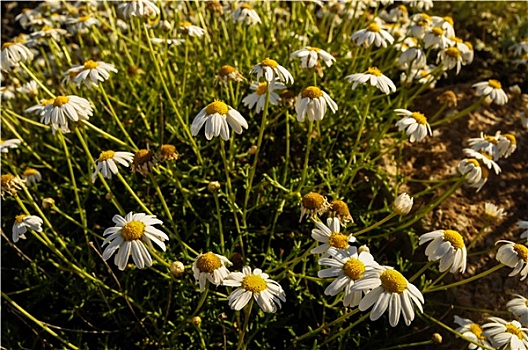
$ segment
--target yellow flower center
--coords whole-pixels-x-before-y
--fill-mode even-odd
[[[54,29],[53,27],[48,26],[44,26],[42,29],[42,31],[50,31]]]
[[[497,145],[498,143],[497,139],[493,136],[491,136],[485,135],[484,138],[487,142]]]
[[[267,286],[267,284],[265,280],[259,275],[248,275],[243,278],[241,285],[244,289],[253,293],[259,293],[265,290]]]
[[[491,78],[488,82],[489,86],[495,89],[501,89],[502,87],[500,82],[496,80],[492,79]]]
[[[443,17],[444,21],[448,22],[452,27],[454,25],[454,21],[453,21],[452,17],[448,16],[444,16],[446,17]]]
[[[24,219],[27,216],[24,214],[20,214],[15,217],[15,223],[18,224],[22,223]]]
[[[429,21],[432,21],[432,18],[428,15],[424,13],[421,14],[422,19]]]
[[[245,9],[252,10],[252,7],[251,6],[247,4],[243,4],[242,6],[241,4],[241,8]]]
[[[343,250],[348,248],[349,247],[348,240],[349,236],[341,233],[333,232],[332,233],[329,238],[329,244],[337,249]]]
[[[310,86],[306,88],[301,92],[301,96],[304,98],[309,98],[314,99],[322,97],[323,95],[322,91],[317,87],[313,86]]]
[[[418,22],[416,24],[421,27],[427,27],[429,24],[429,22],[425,20],[421,19],[423,20],[416,21]]]
[[[334,200],[331,204],[331,211],[335,212],[336,216],[341,217],[345,217],[350,216],[350,212],[347,204],[343,201],[338,200]]]
[[[525,300],[525,304],[528,308],[528,299]]]
[[[228,75],[236,71],[237,70],[233,67],[229,65],[225,65],[221,67],[218,74],[223,77]]]
[[[18,37],[14,38],[14,43],[25,43],[27,41],[25,37],[23,36],[16,36]]]
[[[400,11],[404,12],[408,12],[408,10],[405,5],[398,5],[397,7]]]
[[[521,341],[523,338],[524,337],[522,332],[521,329],[510,323],[510,324],[505,325],[506,331],[507,332],[517,336]]]
[[[180,23],[180,26],[187,27],[191,26],[192,25],[191,23],[187,21],[184,21]]]
[[[54,107],[61,107],[69,102],[69,97],[65,96],[59,96],[54,99],[53,104]]]
[[[3,44],[1,48],[2,51],[7,48],[15,44],[12,42],[7,42]]]
[[[379,32],[381,31],[381,27],[377,24],[376,23],[372,23],[367,27],[367,31],[372,32]]]
[[[472,164],[476,167],[478,167],[476,168],[480,167],[480,164],[477,159],[473,158],[471,158],[467,160],[467,162]]]
[[[435,36],[442,36],[443,34],[443,30],[439,27],[435,27],[431,30],[432,32]]]
[[[94,60],[89,60],[84,63],[84,68],[87,69],[94,69],[100,65],[98,63],[93,61]]]
[[[111,150],[107,150],[109,151],[105,151],[101,152],[98,161],[102,162],[105,161],[107,161],[109,159],[113,158],[115,154],[115,152]]]
[[[256,93],[261,96],[266,94],[267,88],[267,82],[263,82],[259,84],[256,89]]]
[[[494,159],[493,158],[491,155],[483,151],[479,152],[481,155],[490,160]]]
[[[228,105],[223,102],[216,100],[215,101],[211,103],[206,107],[205,112],[209,115],[215,114],[217,113],[221,115],[226,115],[228,112]]]
[[[78,19],[79,22],[84,22],[88,21],[91,17],[88,15],[80,17]]]
[[[363,273],[365,272],[365,267],[364,263],[359,260],[354,258],[350,258],[343,266],[343,270],[344,274],[354,281],[362,277],[363,277]]]
[[[321,50],[319,48],[315,47],[310,47],[309,50],[311,51],[318,52]]]
[[[55,99],[51,98],[52,99],[42,99],[40,102],[40,104],[44,106],[49,104],[54,103]]]
[[[483,178],[487,179],[489,175],[489,172],[487,168],[485,167],[481,167],[482,178]]]
[[[323,207],[325,200],[325,198],[319,194],[318,193],[310,192],[303,197],[301,203],[304,208],[311,210],[318,210]]]
[[[463,40],[460,38],[455,36],[451,36],[450,39],[455,42],[458,43],[463,43]]]
[[[446,241],[450,242],[453,247],[457,249],[461,249],[465,247],[464,241],[462,236],[456,231],[452,230],[444,230],[444,241]]]
[[[365,74],[368,74],[376,76],[382,76],[382,74],[380,70],[376,67],[369,67]]]
[[[196,262],[198,268],[201,272],[210,273],[219,268],[223,265],[219,257],[215,254],[211,252],[209,252],[204,254],[199,258],[198,257],[197,264]]]
[[[521,244],[515,244],[513,249],[514,249],[517,254],[518,257],[528,263],[528,248],[525,246]]]
[[[455,47],[450,47],[445,50],[446,55],[447,55],[450,57],[458,59],[461,57],[460,51]]]
[[[411,116],[411,117],[415,119],[417,123],[423,125],[427,125],[427,118],[422,113],[418,112],[413,112]]]
[[[516,144],[516,139],[514,135],[510,134],[504,134],[503,136],[509,140],[511,144]]]
[[[466,42],[463,43],[468,47],[469,50],[473,51],[473,45],[469,42],[466,41]]]
[[[121,231],[121,235],[125,241],[129,241],[138,240],[142,238],[144,234],[145,225],[143,222],[137,221],[131,221],[124,225]]]
[[[393,270],[386,270],[380,274],[381,286],[387,291],[391,293],[401,293],[407,289],[407,281],[403,275],[397,271]]]
[[[32,168],[29,168],[27,169],[23,172],[23,174],[26,178],[27,177],[37,174],[38,172],[37,170]]]
[[[263,66],[267,66],[273,68],[279,67],[278,66],[279,64],[274,60],[269,58],[265,58],[260,64]]]
[[[481,340],[485,340],[486,339],[485,336],[482,335],[483,331],[480,325],[476,324],[470,324],[469,327],[470,331],[479,339]]]

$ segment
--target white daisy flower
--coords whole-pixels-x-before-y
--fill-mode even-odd
[[[433,25],[433,21],[431,17],[424,13],[415,14],[411,17],[412,23],[410,29],[410,34],[415,38],[420,39],[424,37],[425,33],[431,29]]]
[[[419,11],[425,10],[426,12],[434,6],[433,1],[434,0],[402,0],[403,3],[408,5],[410,7]]]
[[[3,153],[8,153],[9,151],[9,149],[17,149],[21,142],[19,139],[10,139],[3,141],[5,140],[0,139],[0,152]]]
[[[18,21],[22,28],[26,29],[30,24],[30,23],[36,16],[40,15],[40,13],[34,9],[27,8],[23,8],[20,14],[19,14],[15,17],[15,21]]]
[[[14,93],[15,89],[11,86],[1,86],[0,89],[0,99],[4,101],[13,99],[16,97]]]
[[[476,88],[476,92],[477,96],[489,96],[493,102],[494,102],[498,105],[503,105],[508,102],[508,98],[502,87],[500,82],[493,79],[491,79],[486,82],[480,82],[471,86]]]
[[[359,30],[352,34],[351,39],[355,44],[359,46],[364,45],[366,48],[373,44],[377,47],[387,47],[387,43],[393,45],[394,39],[391,34],[381,28],[378,24],[373,22],[365,29]]]
[[[411,47],[406,49],[402,53],[398,60],[398,64],[404,69],[407,69],[410,65],[416,69],[424,67],[426,64],[426,56],[424,52],[421,48],[417,47]]]
[[[47,125],[51,124],[52,130],[54,132],[60,128],[64,133],[70,132],[66,117],[75,122],[85,120],[89,120],[89,118],[93,113],[93,109],[89,101],[83,98],[73,95],[67,96],[57,96],[52,103],[45,105],[43,109],[39,113],[41,117],[40,122]]]
[[[467,250],[462,236],[457,231],[449,230],[437,230],[421,235],[419,238],[419,246],[431,241],[425,251],[429,261],[435,261],[440,260],[439,271],[443,272],[449,269],[449,272],[454,273],[458,271],[464,273],[466,268],[467,258]]]
[[[468,338],[477,343],[485,347],[491,347],[491,345],[483,334],[483,330],[481,326],[475,323],[469,319],[465,319],[455,315],[454,318],[454,322],[460,326],[455,330],[460,333],[465,337]],[[468,349],[475,350],[484,350],[484,348],[475,344],[471,343],[468,345]]]
[[[204,292],[208,280],[210,282],[217,286],[221,285],[224,280],[230,273],[226,266],[231,266],[232,264],[227,258],[221,255],[210,252],[198,255],[192,266],[195,280],[199,282],[200,292]]]
[[[42,176],[38,170],[31,168],[27,168],[23,173],[22,177],[26,184],[26,186],[30,186],[34,183],[40,182],[42,180]]]
[[[68,29],[73,32],[76,33],[86,33],[90,27],[95,26],[99,26],[100,24],[99,20],[95,18],[90,15],[86,15],[77,18],[73,18],[69,19],[66,21],[66,25],[68,25]]]
[[[25,234],[27,232],[27,228],[31,229],[38,232],[42,232],[42,227],[43,221],[39,216],[20,214],[15,217],[15,221],[12,228],[12,239],[14,243],[17,243],[19,239],[26,239]]]
[[[401,314],[407,327],[413,321],[415,314],[412,303],[416,304],[421,313],[423,311],[422,306],[424,299],[420,291],[412,284],[399,272],[388,266],[380,266],[378,269],[374,269],[365,273],[364,277],[359,280],[351,287],[351,291],[365,291],[370,290],[362,299],[359,305],[359,310],[364,311],[372,307],[370,315],[370,319],[374,321],[381,317],[384,312],[388,309],[390,326],[395,327],[398,323]]]
[[[60,38],[67,35],[68,31],[61,28],[57,28],[50,26],[44,26],[41,30],[34,32],[30,34],[31,38],[37,39],[46,38],[51,38],[56,41],[60,41]]]
[[[413,204],[413,198],[411,197],[406,193],[402,193],[397,197],[392,205],[392,209],[396,214],[401,216],[406,215],[411,211]]]
[[[286,302],[286,295],[279,283],[270,279],[268,274],[262,272],[262,270],[257,268],[252,271],[250,267],[244,266],[242,272],[233,272],[226,277],[223,282],[223,286],[235,287],[239,287],[232,292],[227,298],[230,307],[235,310],[241,310],[250,300],[253,297],[263,311],[274,313],[281,307],[281,301]]]
[[[253,25],[260,24],[261,20],[258,14],[249,4],[243,4],[237,8],[232,14],[232,18],[234,23],[243,23],[247,25]]]
[[[528,249],[525,245],[519,244],[505,240],[500,240],[495,244],[500,243],[506,243],[497,250],[496,259],[507,266],[515,269],[509,274],[510,277],[519,274],[521,277],[521,281],[527,277],[528,273]]]
[[[202,28],[194,25],[192,25],[192,23],[186,21],[180,22],[178,27],[178,31],[184,34],[195,37],[200,37],[204,35],[205,35],[206,31]]]
[[[359,253],[356,247],[352,246],[345,250],[338,250],[331,248],[327,251],[332,258],[321,258],[318,264],[331,267],[318,272],[318,278],[324,278],[337,277],[325,290],[325,295],[335,296],[344,289],[343,305],[346,307],[354,307],[358,306],[365,291],[352,291],[351,289],[355,282],[364,276],[364,273],[380,266],[369,252],[363,251]]]
[[[266,97],[266,92],[268,89],[268,83],[264,81],[260,83],[254,83],[249,87],[253,90],[255,90],[255,92],[245,97],[241,102],[250,109],[253,109],[255,106],[255,112],[258,113],[264,109]],[[271,89],[284,89],[287,87],[280,83],[275,83],[270,85],[269,100],[270,105],[277,105],[280,100],[280,96]]]
[[[521,229],[526,230],[521,234],[521,238],[527,238],[528,240],[528,221],[519,220],[517,223],[517,226]]]
[[[118,9],[126,19],[133,17],[143,17],[160,16],[160,9],[152,2],[148,0],[134,0],[132,1],[123,3],[118,5]]]
[[[319,59],[323,60],[327,67],[331,67],[334,62],[335,62],[335,58],[330,54],[326,51],[316,47],[307,46],[299,50],[294,51],[290,56],[291,60],[296,57],[301,59],[301,67],[304,69],[310,69],[316,66]]]
[[[499,143],[496,137],[487,135],[485,135],[482,131],[479,138],[470,138],[468,141],[470,148],[475,150],[479,152],[481,151],[486,153],[492,155],[494,161],[496,161],[500,158],[500,154],[498,145]]]
[[[143,213],[136,213],[130,212],[124,217],[117,214],[111,219],[116,225],[105,230],[102,236],[107,236],[103,242],[103,246],[108,244],[103,253],[103,259],[106,261],[119,249],[114,258],[114,262],[120,270],[124,270],[131,255],[136,266],[141,269],[152,266],[152,259],[146,247],[152,248],[152,242],[156,243],[164,252],[166,248],[164,241],[170,239],[166,234],[152,225],[163,224],[161,220],[157,219],[155,215],[147,215]]]
[[[196,136],[205,123],[205,135],[208,140],[219,136],[224,140],[228,140],[230,136],[229,125],[237,134],[241,134],[242,130],[248,128],[247,122],[241,114],[237,111],[223,102],[216,100],[204,108],[197,114],[192,123],[191,128],[192,135]]]
[[[432,16],[433,24],[436,27],[438,27],[442,29],[446,37],[453,37],[455,36],[454,23],[453,18],[449,16],[439,17],[441,16]]]
[[[33,113],[39,115],[41,115],[41,113],[45,108],[46,106],[54,103],[55,99],[53,98],[49,99],[41,99],[39,104],[36,105],[28,108],[23,112],[28,113]]]
[[[38,94],[38,86],[36,82],[37,81],[32,80],[29,82],[24,84],[20,87],[15,90],[19,93],[24,94],[31,98],[37,96]]]
[[[256,80],[258,81],[263,75],[268,84],[277,80],[283,83],[288,84],[293,84],[294,80],[292,76],[289,71],[280,65],[274,59],[266,58],[260,63],[254,66],[249,74],[257,74]]]
[[[457,44],[456,47],[460,50],[462,57],[462,61],[464,65],[467,65],[472,63],[474,58],[474,52],[473,47],[471,43],[467,41],[465,41],[464,43],[463,41],[463,46]]]
[[[353,84],[352,89],[356,88],[358,84],[365,84],[370,83],[371,86],[374,86],[381,90],[384,93],[388,95],[389,94],[396,91],[396,87],[392,81],[387,77],[381,73],[379,69],[375,67],[369,67],[365,73],[356,73],[345,77],[346,80]]]
[[[469,186],[477,188],[477,193],[487,181],[489,175],[488,171],[485,167],[481,167],[480,162],[474,158],[464,159],[458,164],[458,171],[461,175],[466,176],[466,181]]]
[[[319,121],[323,119],[328,106],[334,114],[338,109],[337,104],[331,99],[329,95],[317,87],[313,86],[310,86],[306,88],[298,95],[295,106],[298,121],[303,122],[306,115],[310,121]]]
[[[410,137],[409,141],[412,142],[416,141],[421,142],[428,134],[432,137],[432,132],[430,127],[424,114],[417,112],[412,112],[405,109],[395,109],[394,111],[403,118],[395,124],[398,128],[399,131],[405,130],[406,134]]]
[[[183,39],[174,38],[170,39],[156,38],[152,38],[150,39],[151,43],[152,43],[156,45],[164,44],[168,46],[178,46],[184,43],[186,41]]]
[[[528,37],[524,37],[520,42],[517,42],[511,45],[508,49],[509,51],[513,51],[513,55],[516,56],[522,56],[526,54],[528,54]]]
[[[99,157],[96,162],[96,168],[92,175],[91,180],[93,184],[96,180],[98,172],[101,172],[103,176],[108,179],[112,179],[112,174],[118,174],[118,170],[116,162],[128,168],[131,163],[132,163],[134,158],[134,154],[130,152],[115,152],[111,150],[101,152]]]
[[[510,300],[506,305],[507,309],[516,316],[520,318],[520,323],[524,325],[524,326],[528,326],[528,299],[518,294],[516,294],[514,299]]]
[[[480,152],[478,152],[470,148],[464,148],[463,151],[466,156],[472,158],[476,159],[483,164],[489,168],[487,169],[493,169],[497,175],[502,171],[496,162],[492,160],[492,156],[486,153]]]
[[[484,214],[487,220],[494,222],[501,218],[502,217],[507,215],[503,208],[499,208],[499,207],[491,203],[486,202],[485,205],[485,212]]]
[[[316,227],[312,230],[311,234],[312,238],[321,243],[323,243],[309,251],[312,254],[323,254],[323,257],[329,257],[328,251],[331,247],[340,250],[345,250],[349,248],[349,243],[355,242],[356,238],[351,234],[340,233],[341,223],[338,217],[333,218],[327,218],[327,225],[320,221],[315,222]]]
[[[498,148],[500,156],[500,157],[507,158],[515,151],[517,147],[516,138],[514,135],[510,134],[505,134],[501,135],[499,130],[495,136],[498,141]]]
[[[96,61],[88,60],[82,65],[78,65],[74,66],[63,73],[66,77],[70,77],[74,76],[72,80],[79,87],[82,83],[88,88],[97,87],[97,84],[106,80],[110,77],[110,72],[118,73],[117,69],[113,65],[100,61]]]
[[[326,197],[314,192],[307,193],[309,194],[304,195],[301,201],[301,215],[299,221],[300,223],[305,215],[309,218],[313,218],[317,215],[319,216],[321,215],[330,209],[331,205],[328,201]]]
[[[490,339],[491,345],[495,348],[505,350],[526,350],[528,347],[528,329],[523,327],[518,321],[510,321],[510,322],[498,317],[490,317],[487,319],[493,322],[483,324],[484,331],[484,335]]]
[[[459,49],[455,47],[448,47],[441,50],[438,55],[437,62],[442,64],[447,71],[451,69],[456,68],[456,74],[458,74],[461,68],[461,65],[465,63],[462,57],[461,53]]]
[[[439,27],[433,27],[431,30],[426,32],[423,37],[424,41],[424,49],[433,48],[437,48],[444,49],[449,46],[451,42],[445,35],[444,30]]]
[[[34,56],[32,52],[24,45],[22,43],[6,42],[2,44],[0,55],[0,68],[5,71],[10,71],[11,68],[19,66],[20,61],[21,63],[32,60]]]

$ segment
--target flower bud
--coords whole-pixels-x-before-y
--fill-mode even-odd
[[[213,181],[209,183],[207,187],[210,192],[214,192],[218,191],[221,187],[220,183],[217,181]]]
[[[433,334],[431,339],[437,344],[441,344],[442,342],[442,337],[439,333],[435,333]]]
[[[359,254],[363,252],[371,253],[370,252],[370,250],[368,246],[367,245],[363,245],[358,248],[358,254]]]
[[[401,216],[408,214],[411,211],[413,203],[413,198],[411,197],[406,193],[402,193],[397,197],[392,206],[393,211],[397,214]]]
[[[199,327],[200,326],[202,321],[200,317],[198,316],[194,316],[190,321],[192,325],[197,326],[195,327]]]
[[[171,263],[170,269],[171,273],[176,276],[180,276],[185,272],[185,268],[183,263],[179,261],[175,261]]]
[[[52,198],[51,198],[47,197],[49,198],[44,198],[42,201],[41,207],[44,209],[49,209],[55,205],[55,200]]]

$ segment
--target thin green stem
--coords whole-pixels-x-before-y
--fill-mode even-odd
[[[423,294],[438,291],[444,291],[450,288],[451,288],[466,284],[484,277],[500,269],[505,266],[505,265],[501,263],[481,273],[471,277],[451,284],[429,289],[425,288],[422,292]]]
[[[393,212],[381,220],[375,223],[374,224],[363,229],[354,233],[353,236],[357,236],[356,237],[362,234],[378,227],[384,223],[388,221],[397,215],[397,214]]]
[[[249,304],[245,307],[244,308],[244,316],[245,316],[244,320],[244,324],[242,328],[238,343],[237,344],[237,350],[243,349],[244,347],[244,350],[247,346],[244,342],[245,335],[248,329],[248,327],[250,316],[252,310],[253,304],[255,299],[251,298]]]
[[[306,180],[308,169],[309,158],[313,136],[313,121],[310,120],[309,123],[307,135],[307,143],[305,152],[305,156],[303,166],[302,174],[300,183],[296,192],[300,192],[303,187]]]

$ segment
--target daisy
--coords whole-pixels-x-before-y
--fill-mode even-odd
[[[134,155],[132,162],[132,171],[138,172],[144,176],[148,175],[156,164],[157,164],[157,160],[155,154],[152,150],[140,149]]]
[[[232,18],[234,23],[243,23],[247,25],[253,25],[260,24],[261,20],[259,16],[255,10],[251,6],[247,4],[243,4],[235,10],[232,14]]]
[[[470,138],[468,141],[470,148],[480,152],[481,151],[486,153],[492,155],[493,160],[496,161],[500,158],[500,154],[498,146],[498,141],[496,137],[493,136],[485,135],[482,131],[479,138]]]
[[[434,0],[402,0],[402,2],[412,8],[420,11],[424,10],[427,11],[433,7],[434,6],[433,1]]]
[[[336,218],[338,218],[343,226],[346,227],[346,224],[350,222],[354,224],[354,221],[350,213],[348,206],[345,201],[337,200],[332,200],[330,203],[330,208],[329,206],[328,213],[329,217]]]
[[[287,84],[293,84],[294,80],[290,72],[280,65],[274,59],[266,58],[260,63],[254,66],[249,74],[257,74],[256,80],[258,81],[262,75],[268,83],[277,81],[276,79],[281,82]]]
[[[528,240],[528,221],[519,220],[517,223],[517,226],[521,229],[527,230],[521,234],[521,238],[527,238]]]
[[[15,217],[15,221],[13,225],[12,232],[12,238],[14,243],[17,243],[19,239],[26,239],[25,234],[27,231],[27,227],[37,232],[42,232],[42,227],[43,221],[39,216],[20,214]]]
[[[364,276],[365,272],[379,267],[379,265],[370,253],[365,251],[358,253],[357,247],[351,246],[345,250],[338,250],[331,248],[327,251],[332,258],[321,258],[318,264],[331,267],[318,272],[318,278],[338,277],[325,289],[325,295],[335,296],[344,289],[343,305],[346,307],[354,307],[358,306],[365,291],[352,291],[351,289],[355,282]]]
[[[115,152],[111,150],[101,152],[99,157],[96,162],[96,168],[92,175],[91,180],[93,184],[96,180],[98,172],[101,172],[103,176],[108,179],[112,179],[112,174],[117,174],[118,172],[117,163],[127,167],[133,162],[134,158],[134,154],[130,152]]]
[[[373,321],[377,320],[388,309],[390,326],[395,327],[398,323],[401,314],[407,327],[413,321],[415,314],[412,303],[416,304],[421,313],[423,311],[422,306],[424,299],[420,291],[412,284],[399,272],[388,266],[381,266],[378,268],[364,273],[364,277],[359,280],[351,287],[351,291],[365,291],[370,290],[362,299],[359,305],[359,310],[364,311],[372,307],[370,318]]]
[[[217,76],[215,78],[215,82],[219,81],[225,83],[229,81],[241,82],[246,80],[243,76],[236,68],[229,65],[223,65],[218,72]]]
[[[467,65],[472,63],[474,58],[474,53],[473,46],[470,42],[464,41],[466,42],[462,42],[467,49],[466,50],[463,46],[461,49],[460,45],[456,45],[459,49],[461,53],[462,57],[462,61],[464,65]]]
[[[381,73],[379,69],[375,67],[369,67],[365,73],[356,73],[345,77],[349,82],[353,83],[352,90],[356,88],[358,84],[365,84],[369,82],[371,86],[375,86],[387,95],[391,93],[396,91],[396,87],[392,81],[387,77]]]
[[[221,101],[215,100],[215,101],[206,106],[197,114],[192,123],[191,128],[192,135],[196,136],[205,123],[205,135],[207,140],[220,136],[223,140],[227,141],[230,136],[229,125],[237,134],[241,134],[242,130],[248,128],[247,122],[239,112]]]
[[[469,185],[473,185],[478,184],[477,191],[478,192],[487,180],[488,176],[488,171],[485,167],[481,167],[480,162],[474,158],[464,159],[458,164],[458,172],[462,175],[466,177],[466,180]]]
[[[507,266],[515,269],[509,274],[510,277],[519,274],[521,277],[521,281],[527,277],[528,273],[528,249],[525,245],[519,244],[505,240],[500,240],[496,243],[506,243],[500,247],[496,255],[496,259]]]
[[[443,272],[449,269],[449,272],[454,273],[458,271],[464,273],[466,268],[467,258],[467,250],[462,236],[457,231],[449,230],[437,230],[421,235],[419,238],[419,245],[422,245],[430,241],[432,242],[427,247],[425,251],[429,261],[435,261],[440,260],[439,271]]]
[[[394,111],[403,118],[395,124],[398,128],[399,131],[405,130],[406,134],[410,137],[409,141],[412,142],[416,141],[421,142],[428,134],[432,137],[432,132],[430,127],[424,114],[417,112],[412,112],[405,109],[395,109]]]
[[[15,98],[14,90],[13,86],[1,86],[0,89],[0,99],[4,101],[7,100],[11,100]]]
[[[36,40],[43,38],[51,38],[56,41],[60,41],[60,38],[67,35],[68,33],[69,32],[61,28],[57,28],[50,26],[45,26],[39,31],[37,31],[30,34],[31,38],[38,39]]]
[[[31,82],[26,83],[20,87],[16,89],[17,92],[23,94],[27,95],[28,97],[32,98],[38,95],[38,87],[37,83],[33,80],[29,81]]]
[[[484,215],[487,221],[492,222],[492,223],[497,221],[498,220],[502,217],[507,215],[503,208],[500,208],[495,205],[491,203],[486,202],[485,205],[485,211]]]
[[[476,88],[476,92],[477,96],[489,96],[492,100],[494,102],[498,105],[503,105],[508,102],[508,98],[502,87],[500,82],[493,79],[491,79],[486,82],[480,82],[471,86]]]
[[[424,49],[433,48],[437,48],[444,49],[450,45],[450,41],[444,34],[444,30],[439,27],[434,27],[429,31],[424,34]]]
[[[148,0],[135,0],[127,2],[118,5],[118,9],[126,19],[133,17],[143,17],[160,16],[160,9],[152,2]]]
[[[396,214],[401,216],[406,215],[411,211],[413,204],[413,198],[411,197],[406,193],[402,193],[397,197],[392,205],[392,209]]]
[[[152,38],[150,39],[151,43],[152,43],[156,45],[162,44],[166,44],[168,46],[178,46],[184,43],[185,41],[184,39],[180,39],[176,38],[168,39],[156,38]]]
[[[5,71],[10,71],[14,67],[18,67],[20,62],[24,62],[32,60],[34,56],[32,52],[24,45],[20,43],[6,42],[2,44],[0,55],[0,68]]]
[[[15,176],[11,174],[4,174],[2,175],[1,176],[1,197],[4,198],[5,193],[7,193],[15,197],[17,196],[17,190],[21,190],[25,185],[24,184],[24,180],[19,177],[20,176]]]
[[[506,305],[507,309],[516,316],[520,318],[520,323],[528,327],[528,299],[518,294],[516,294],[514,299],[510,300]]]
[[[318,220],[315,224],[317,227],[312,230],[311,237],[322,244],[314,248],[309,252],[312,254],[323,254],[323,257],[329,257],[328,251],[331,247],[340,250],[345,250],[349,248],[349,243],[355,242],[356,238],[351,234],[340,233],[341,221],[337,218],[327,218],[327,225]]]
[[[74,66],[66,71],[63,75],[70,76],[74,76],[73,81],[79,87],[82,82],[87,88],[97,87],[97,84],[104,81],[108,79],[110,75],[109,72],[118,73],[117,69],[112,65],[101,61],[96,61],[88,60],[82,65],[78,65]]]
[[[506,158],[507,158],[516,150],[517,146],[516,138],[514,135],[510,134],[505,134],[501,135],[499,130],[495,135],[498,142],[498,149],[501,157]]]
[[[391,34],[384,30],[377,24],[373,22],[365,29],[360,30],[352,34],[351,39],[357,46],[364,45],[366,48],[373,44],[377,47],[387,47],[387,43],[393,45],[394,39]]]
[[[156,157],[160,162],[170,161],[174,160],[178,160],[180,157],[180,155],[176,149],[177,148],[173,145],[169,144],[165,144],[161,146],[159,151]]]
[[[107,236],[102,245],[104,246],[108,244],[103,253],[103,259],[106,261],[119,249],[113,260],[120,270],[124,270],[131,255],[136,266],[141,269],[152,266],[152,260],[146,246],[152,248],[152,242],[156,243],[164,252],[166,248],[164,241],[170,239],[166,234],[152,225],[162,224],[161,220],[157,219],[155,215],[147,215],[143,213],[136,213],[130,212],[124,217],[117,214],[111,219],[116,225],[105,230],[102,236]]]
[[[302,91],[298,96],[295,106],[298,121],[303,122],[306,115],[310,121],[319,121],[323,119],[328,106],[333,113],[337,112],[338,107],[336,103],[331,99],[329,95],[317,87],[313,86],[309,86]]]
[[[428,15],[424,13],[419,13],[411,16],[412,23],[410,28],[410,32],[413,37],[419,39],[423,38],[426,32],[432,28],[433,23],[432,18]]]
[[[6,141],[0,139],[0,152],[3,153],[8,153],[9,151],[9,149],[17,149],[21,142],[19,139],[12,139],[4,140]]]
[[[46,106],[54,103],[55,99],[53,98],[49,99],[41,99],[39,104],[36,105],[28,108],[23,112],[28,113],[33,113],[39,115],[41,115],[41,113],[45,108]]]
[[[524,54],[528,54],[528,37],[524,37],[520,42],[517,42],[511,45],[508,49],[509,51],[513,51],[513,55],[516,56],[523,56]]]
[[[35,169],[31,168],[27,168],[23,173],[22,177],[25,182],[26,186],[30,186],[34,183],[40,182],[42,179],[42,177],[39,171]]]
[[[465,337],[471,340],[480,345],[487,347],[491,347],[491,345],[483,334],[483,330],[481,326],[475,323],[469,319],[465,319],[455,315],[454,318],[454,322],[460,326],[455,330],[460,333]],[[483,348],[473,343],[468,344],[468,349],[475,350],[483,350]]]
[[[404,50],[399,58],[398,63],[403,69],[407,69],[411,63],[413,68],[420,68],[426,66],[426,56],[424,52],[421,48],[417,47],[411,47]]]
[[[442,29],[446,37],[453,37],[455,36],[454,23],[453,18],[449,16],[439,17],[441,16],[432,16],[433,24],[436,27],[438,27]]]
[[[210,252],[198,255],[192,266],[195,280],[199,282],[200,288],[200,292],[204,292],[207,281],[211,282],[217,286],[222,284],[224,280],[230,273],[226,266],[230,266],[233,264],[226,257]]]
[[[43,109],[39,113],[41,117],[40,122],[47,125],[51,124],[53,132],[60,128],[65,133],[70,132],[66,117],[75,122],[86,120],[93,114],[93,109],[89,101],[83,98],[73,95],[68,96],[57,96],[52,103],[45,105]]]
[[[22,28],[26,29],[30,24],[34,17],[40,15],[39,12],[34,9],[27,8],[23,8],[20,14],[19,14],[15,17],[15,21],[18,21]]]
[[[449,47],[440,51],[438,55],[437,63],[441,62],[447,71],[456,67],[456,74],[458,74],[461,68],[463,61],[461,53],[459,49],[455,47]]]
[[[335,62],[335,58],[330,54],[326,51],[315,47],[308,46],[293,52],[290,56],[291,60],[296,57],[301,59],[301,67],[304,69],[310,69],[314,67],[319,63],[319,59],[323,60],[327,67],[331,67],[334,62]]]
[[[274,313],[281,307],[281,301],[286,302],[286,296],[284,291],[281,286],[277,282],[270,279],[268,274],[262,272],[262,270],[257,268],[252,271],[250,267],[244,266],[241,272],[234,272],[228,275],[223,281],[223,285],[231,287],[238,287],[227,298],[230,307],[235,310],[241,310],[250,300],[253,297],[263,311]]]
[[[85,15],[77,18],[72,18],[67,20],[65,24],[68,25],[68,28],[71,32],[76,33],[86,33],[90,27],[95,26],[99,26],[100,24],[99,20],[89,15]]]
[[[204,35],[206,31],[204,29],[194,25],[192,25],[192,23],[186,21],[182,21],[184,22],[181,22],[178,28],[178,31],[184,34],[195,37],[200,37]]]
[[[330,207],[326,197],[314,192],[311,192],[305,195],[304,195],[301,201],[301,215],[299,221],[300,223],[305,215],[310,218],[314,218],[317,214],[319,216],[326,212]]]
[[[490,341],[493,347],[505,350],[526,350],[528,347],[528,329],[523,327],[518,321],[510,321],[510,322],[498,317],[490,317],[487,319],[493,322],[483,324],[484,334]]]
[[[496,162],[492,160],[492,156],[486,153],[480,152],[478,152],[470,148],[464,148],[463,151],[465,155],[471,158],[477,159],[478,161],[482,163],[490,169],[494,168],[493,169],[497,175],[502,171]]]
[[[266,93],[268,90],[268,83],[267,82],[253,83],[250,88],[255,91],[255,92],[245,97],[241,102],[250,109],[253,109],[254,105],[255,107],[256,114],[260,112],[264,109],[265,105],[266,97]],[[286,86],[280,83],[275,83],[270,85],[269,99],[269,103],[273,105],[277,105],[280,100],[280,96],[271,89],[286,89]]]

